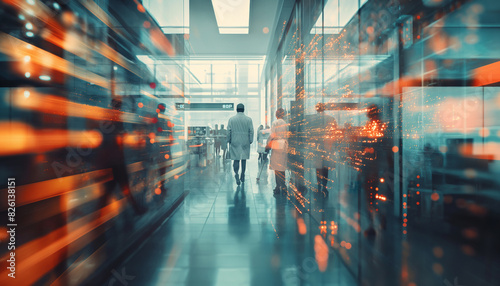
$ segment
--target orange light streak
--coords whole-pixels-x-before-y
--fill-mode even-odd
[[[321,235],[316,235],[315,238],[315,243],[314,247],[315,253],[315,257],[318,267],[318,268],[321,272],[325,272],[327,268],[328,264],[329,254],[329,249],[327,245],[323,239]]]
[[[473,81],[473,85],[476,86],[483,86],[492,84],[500,82],[500,61],[475,69],[472,73]]]
[[[22,285],[28,285],[32,284],[67,257],[60,255],[61,251],[66,249],[71,244],[70,252],[75,252],[87,245],[88,241],[79,239],[91,232],[106,222],[118,215],[126,202],[126,198],[122,199],[111,203],[105,207],[66,225],[44,236],[24,244],[16,249],[17,272],[22,273],[28,273],[31,275],[22,275],[16,276],[16,281]],[[7,276],[8,269],[1,272],[0,285],[8,285],[11,278]],[[1,260],[7,260],[7,254]],[[68,233],[68,229],[73,230]]]
[[[40,65],[66,74],[80,79],[107,89],[110,89],[110,82],[105,78],[81,68],[66,60],[44,50],[29,44],[26,42],[5,33],[0,33],[0,52],[20,61],[22,61],[26,55],[30,56],[32,62]]]
[[[298,230],[301,235],[305,235],[307,232],[307,227],[303,219],[302,218],[298,218],[297,221]]]
[[[43,181],[26,185],[18,186],[16,188],[16,205],[21,206],[58,196],[80,189],[91,186],[97,182],[102,183],[112,180],[111,169],[103,169],[90,172]],[[0,210],[4,210],[8,208],[7,200],[0,200]],[[2,189],[0,192],[1,195],[7,196],[8,189]]]
[[[13,92],[12,100],[11,104],[16,107],[30,110],[34,110],[50,114],[55,114],[63,116],[67,116],[78,117],[97,120],[104,120],[134,123],[140,123],[144,121],[141,117],[133,113],[126,112],[78,103],[72,102],[62,97],[40,94],[32,90],[20,88]],[[30,91],[30,96],[27,98],[23,95],[26,90]]]
[[[98,131],[94,130],[88,131],[69,131],[65,129],[50,129],[36,130],[26,124],[18,122],[0,122],[0,146],[3,146],[0,150],[0,156],[35,153],[41,153],[65,147],[97,148],[102,142],[102,134]]]

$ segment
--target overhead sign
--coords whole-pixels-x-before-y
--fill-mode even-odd
[[[234,103],[189,103],[191,104],[185,103],[177,103],[175,104],[176,110],[193,111],[233,111],[234,109]]]

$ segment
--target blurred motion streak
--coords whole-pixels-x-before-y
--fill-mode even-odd
[[[49,114],[55,114],[63,116],[79,117],[89,119],[114,121],[132,123],[141,123],[147,121],[136,114],[122,111],[84,104],[72,102],[62,97],[51,95],[47,95],[38,93],[29,89],[17,89],[12,92],[13,93],[11,105],[21,108],[43,112]],[[29,92],[29,97],[24,96],[26,90]]]
[[[484,86],[493,84],[498,83],[500,82],[500,61],[493,63],[477,68],[476,69],[472,71],[473,85],[476,86]]]
[[[99,86],[109,89],[111,85],[110,82],[103,77],[88,71],[82,68],[77,66],[70,62],[53,54],[32,45],[10,35],[0,32],[0,52],[1,52],[14,58],[21,62],[24,58],[27,55],[31,57],[31,61],[44,67],[52,69],[80,79]]]
[[[96,148],[102,143],[103,138],[100,132],[95,130],[87,131],[76,131],[52,129],[36,130],[26,124],[19,122],[0,122],[0,155],[4,156],[11,155],[33,153],[41,153],[65,147]]]
[[[123,198],[113,202],[99,210],[78,219],[44,236],[31,241],[16,249],[16,256],[19,262],[17,266],[17,271],[21,273],[31,273],[28,275],[21,275],[16,278],[16,282],[20,285],[25,285],[32,284],[58,264],[67,258],[58,254],[71,244],[71,251],[75,252],[86,245],[89,242],[82,238],[119,214],[127,199]],[[4,270],[0,275],[0,284],[7,285],[10,278],[7,275],[8,270]],[[7,261],[7,255],[1,258]],[[68,228],[73,231],[67,232]]]

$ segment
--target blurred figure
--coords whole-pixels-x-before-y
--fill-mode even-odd
[[[261,126],[260,124],[258,132],[257,130],[257,136],[258,146],[257,151],[259,155],[259,160],[265,161],[267,158],[266,144],[270,134],[270,130],[268,129],[264,129],[262,124]]]
[[[258,127],[257,134],[257,142],[258,146],[257,147],[257,151],[259,155],[258,160],[260,161],[262,158],[262,150],[260,149],[261,145],[261,131],[263,130],[263,126],[262,124]],[[265,147],[264,150],[265,152]]]
[[[215,149],[215,153],[217,157],[218,157],[220,153],[221,141],[220,141],[218,125],[216,124],[215,123],[215,128],[213,132]]]
[[[221,148],[223,152],[223,160],[227,159],[226,158],[227,144],[228,146],[227,139],[227,131],[224,127],[224,124],[221,124],[221,128],[219,131],[219,135],[221,146]]]
[[[123,193],[128,199],[135,211],[140,214],[144,213],[146,210],[144,207],[139,205],[131,193],[129,178],[123,147],[123,137],[125,133],[124,127],[121,118],[113,118],[116,120],[113,123],[107,126],[105,132],[103,132],[104,135],[102,148],[106,152],[105,157],[106,162],[108,162],[112,170],[113,180],[107,183],[106,184],[106,192],[101,198],[98,204],[98,208],[102,210],[109,202],[112,193],[117,186],[118,186]],[[111,109],[115,111],[122,111],[122,100],[117,98],[111,100]]]
[[[317,186],[318,192],[327,197],[329,193],[327,187],[330,167],[335,167],[332,157],[331,159],[333,134],[337,128],[337,124],[334,118],[324,113],[326,107],[324,103],[318,103],[316,106],[316,113],[310,121],[311,127],[309,130],[312,144],[314,149],[313,166],[316,170]]]
[[[234,160],[233,165],[234,172],[237,185],[240,185],[245,180],[246,162],[249,158],[250,154],[250,145],[253,141],[254,133],[252,119],[244,114],[244,105],[240,103],[237,106],[237,114],[229,119],[228,126],[227,140],[230,146],[230,159]],[[241,160],[241,176],[238,175]]]
[[[168,142],[161,139],[166,138],[170,138],[170,129],[168,126],[168,120],[164,114],[167,106],[163,103],[159,103],[157,107],[157,116],[154,125],[154,131],[157,139],[151,142],[153,149],[154,154],[161,154],[161,156],[152,162],[154,167],[157,164],[159,168],[159,181],[161,193],[161,198],[166,198],[167,189],[165,186],[164,176],[167,171],[168,162],[165,161],[165,158],[170,158],[170,150],[169,146],[172,142],[168,139]]]
[[[265,148],[265,146],[269,137],[271,133],[271,128],[267,124],[265,128],[263,131],[264,137],[263,139],[264,143],[263,142]],[[264,154],[263,155],[263,160],[266,161],[269,153],[270,152],[266,150]]]
[[[379,175],[379,171],[381,168],[381,140],[383,139],[386,128],[386,124],[381,121],[380,116],[381,109],[377,105],[373,104],[368,107],[367,114],[368,120],[364,127],[361,129],[360,140],[363,144],[361,147],[362,151],[361,151],[363,167],[359,175],[359,181],[363,186],[366,200],[369,219],[369,227],[364,232],[364,236],[372,236],[376,234],[374,226],[374,213],[376,210],[374,206],[376,202],[375,199],[378,195]],[[385,223],[382,218],[381,223],[383,227]]]
[[[270,168],[275,171],[276,182],[276,186],[274,190],[274,195],[280,194],[280,192],[285,193],[286,191],[285,177],[285,173],[287,165],[287,149],[288,145],[287,138],[287,125],[283,118],[284,118],[285,112],[283,108],[279,108],[276,112],[276,116],[277,120],[274,121],[271,128],[271,134],[267,141],[267,145],[266,149],[271,149]]]

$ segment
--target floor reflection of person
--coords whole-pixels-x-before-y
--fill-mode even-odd
[[[337,123],[333,117],[325,114],[326,107],[324,103],[318,103],[316,106],[316,113],[310,121],[309,135],[313,146],[310,147],[314,150],[314,155],[312,160],[313,166],[316,170],[317,187],[318,193],[322,193],[325,197],[329,194],[327,186],[329,175],[329,169],[334,168],[334,164],[332,156],[332,148],[331,143],[334,132],[337,127]]]
[[[246,203],[246,194],[244,189],[244,185],[240,185],[242,186],[237,186],[236,192],[234,193],[233,202],[234,205],[228,209],[229,232],[240,238],[244,238],[249,231],[250,222],[249,209]]]
[[[365,195],[365,200],[367,204],[367,208],[369,219],[369,227],[364,231],[365,236],[372,236],[376,234],[374,223],[376,207],[376,196],[378,195],[379,175],[381,160],[382,148],[381,144],[387,127],[385,123],[381,121],[380,116],[381,109],[376,105],[373,104],[368,107],[367,114],[368,120],[360,132],[361,145],[362,167],[359,176]]]
[[[227,139],[230,149],[229,148],[230,159],[233,160],[233,168],[237,185],[239,185],[245,181],[246,161],[250,156],[250,146],[253,141],[254,133],[252,119],[244,114],[244,105],[241,103],[237,105],[237,114],[229,119],[227,135]],[[241,161],[241,176],[238,175],[240,166]]]
[[[278,195],[281,191],[284,195],[286,193],[285,174],[287,163],[287,125],[283,118],[284,118],[285,112],[283,108],[279,108],[276,112],[276,116],[277,120],[274,121],[271,128],[271,133],[268,139],[267,144],[267,149],[271,149],[270,168],[275,171],[276,182],[276,186],[274,190],[274,195]]]

